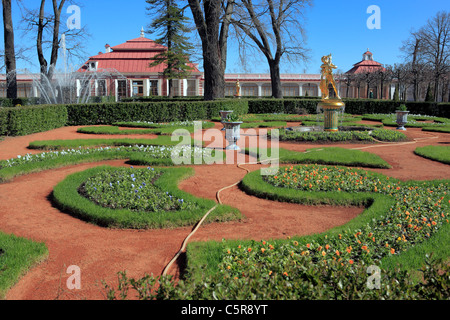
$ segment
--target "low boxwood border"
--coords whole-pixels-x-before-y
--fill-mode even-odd
[[[446,164],[450,164],[450,146],[425,146],[423,147],[419,147],[414,150],[414,153],[422,157],[436,161]]]
[[[127,146],[134,145],[157,146],[173,146],[183,144],[183,141],[172,141],[171,136],[159,136],[154,139],[132,139],[126,138],[104,139],[84,139],[62,140],[47,140],[30,142],[28,149],[49,150],[54,150],[71,149],[81,147],[91,147],[114,146]],[[193,145],[197,142],[191,140],[189,144]]]
[[[45,244],[18,237],[14,235],[1,232],[0,233],[0,300],[5,298],[7,291],[30,269],[34,266],[47,258],[48,254],[48,250]]]
[[[85,163],[112,160],[120,160],[129,159],[125,162],[130,165],[153,166],[173,166],[174,164],[171,158],[155,158],[145,152],[120,149],[104,149],[99,152],[95,152],[86,154],[74,154],[61,156],[56,158],[46,159],[34,162],[27,162],[19,165],[2,167],[2,161],[0,161],[0,183],[5,182],[15,177],[27,174],[58,168]],[[213,150],[212,155],[214,158],[215,152],[221,152],[220,150]],[[192,154],[191,163],[195,163],[194,155]],[[226,154],[222,152],[222,155],[225,159]],[[203,159],[204,161],[209,159]]]
[[[281,148],[279,148],[279,163],[284,164],[288,163],[293,164],[313,164],[336,165],[340,165],[373,168],[381,168],[386,169],[391,168],[391,165],[377,155],[367,152],[336,147],[327,147],[323,148],[317,148],[307,149],[306,152],[299,152]],[[257,157],[258,161],[266,157],[271,158],[271,154],[264,154],[261,149],[245,149],[244,152],[249,155]],[[270,151],[270,148],[265,151]]]
[[[154,169],[161,170],[162,174],[155,182],[155,186],[159,187],[162,190],[168,191],[175,197],[184,199],[189,202],[197,204],[198,209],[190,210],[183,210],[167,213],[156,213],[134,212],[130,210],[123,209],[117,210],[102,207],[85,198],[78,193],[78,189],[88,178],[105,170],[116,170],[116,168],[107,166],[101,166],[70,175],[56,186],[53,191],[52,196],[53,201],[56,207],[69,214],[82,220],[90,222],[103,227],[116,228],[139,229],[172,228],[193,225],[199,221],[207,211],[213,207],[216,203],[211,200],[198,198],[186,192],[180,190],[177,186],[179,182],[193,174],[193,169],[182,167],[174,168]],[[238,210],[229,206],[221,205],[212,212],[205,221],[206,223],[211,222],[220,222],[241,219],[242,216]]]

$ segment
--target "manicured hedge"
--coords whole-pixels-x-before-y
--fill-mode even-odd
[[[246,114],[248,111],[248,100],[234,100],[202,101],[149,102],[144,103],[138,102],[129,102],[90,104],[67,105],[68,115],[68,125],[84,125],[111,124],[120,121],[135,121],[166,122],[192,120],[202,120],[209,119],[218,115],[220,110],[233,110],[239,114]]]
[[[40,132],[46,131],[65,126],[67,122],[67,107],[60,105],[41,105],[39,106],[8,108],[0,108],[0,135],[20,136]]]
[[[366,114],[394,113],[401,104],[405,104],[411,114],[417,114],[450,118],[450,103],[418,102],[406,102],[387,100],[363,99],[343,99],[346,113],[359,115]],[[318,99],[311,98],[300,99],[289,98],[280,100],[274,99],[253,99],[249,100],[249,113],[259,114],[264,113],[281,113],[294,114],[303,109],[309,114],[315,114],[317,111]]]

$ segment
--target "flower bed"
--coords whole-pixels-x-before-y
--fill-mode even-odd
[[[314,241],[300,241],[295,253],[312,255],[318,260],[335,260],[345,264],[359,263],[372,264],[379,262],[384,257],[397,254],[427,240],[445,224],[449,224],[449,185],[447,180],[432,182],[403,182],[375,173],[357,169],[311,165],[293,166],[282,168],[275,176],[266,176],[262,179],[266,184],[276,188],[269,188],[268,194],[275,194],[277,189],[297,190],[305,196],[319,192],[325,192],[338,199],[340,194],[347,196],[365,193],[378,194],[391,197],[395,200],[395,205],[391,206],[387,212],[383,212],[377,217],[367,223],[354,230],[346,230],[340,234],[329,237],[324,236]]]
[[[82,148],[80,147],[58,151],[43,152],[38,154],[27,154],[23,156],[19,155],[15,158],[0,161],[0,182],[5,181],[19,175],[75,164],[88,162],[121,159],[129,159],[126,163],[137,165],[162,165],[169,166],[173,165],[172,156],[185,156],[185,154],[191,154],[191,163],[195,157],[200,157],[206,162],[210,157],[214,157],[216,150],[212,152],[202,148],[187,146],[155,146],[136,145],[132,146],[107,147],[91,148]]]
[[[104,207],[115,209],[128,209],[133,211],[150,212],[173,211],[191,209],[196,208],[195,204],[186,202],[182,199],[174,197],[167,191],[165,192],[155,187],[153,182],[161,176],[162,172],[153,168],[149,167],[145,170],[134,170],[132,168],[119,168],[113,171],[105,170],[96,175],[91,177],[80,187],[79,192],[90,200]]]
[[[214,201],[206,199],[199,199],[177,188],[179,181],[194,173],[191,168],[168,168],[120,169],[112,167],[101,166],[81,172],[70,175],[55,187],[53,193],[53,202],[59,209],[80,219],[88,221],[104,227],[138,229],[169,228],[192,225],[198,222],[206,212],[215,205]],[[206,222],[217,222],[228,221],[243,218],[238,210],[222,204],[208,216]]]
[[[397,131],[381,129],[376,129],[372,131],[350,131],[328,132],[297,132],[284,129],[279,131],[279,137],[280,141],[312,142],[355,142],[359,143],[364,142],[373,142],[374,139],[382,141],[391,142],[404,141],[408,138],[402,133]]]

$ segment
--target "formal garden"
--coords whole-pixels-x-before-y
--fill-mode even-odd
[[[447,103],[417,102],[405,103],[409,112],[406,130],[398,130],[395,113],[401,103],[396,101],[347,99],[345,113],[341,113],[338,133],[314,129],[323,126],[323,116],[317,113],[317,99],[224,99],[212,101],[193,99],[143,99],[112,103],[0,107],[0,298],[53,298],[56,291],[63,298],[74,298],[61,280],[62,265],[80,263],[84,282],[76,297],[92,299],[170,299],[245,300],[260,299],[425,300],[449,298],[450,206],[448,165],[450,161],[450,109]],[[212,149],[209,141],[197,141],[199,124],[203,133],[224,127],[219,113],[224,110],[232,111],[241,122],[241,151]],[[269,175],[262,174],[272,156],[263,146],[245,146],[246,133],[257,136],[267,133],[267,142],[277,141],[279,167]],[[289,210],[301,219],[309,212],[317,215],[299,223],[282,211],[262,212],[265,205]],[[212,165],[211,160],[224,160],[231,154],[242,154],[246,161]],[[367,284],[374,275],[379,276],[376,289]],[[173,163],[174,156],[183,156],[187,164]],[[221,131],[220,143],[225,142],[226,131]],[[342,220],[335,220],[334,212],[339,212]],[[271,232],[274,226],[284,231]]]

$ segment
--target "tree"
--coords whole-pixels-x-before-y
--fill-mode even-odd
[[[5,55],[6,74],[7,82],[7,98],[13,99],[17,99],[17,88],[16,65],[15,48],[14,37],[14,33],[12,17],[11,0],[2,0],[3,10],[4,37]]]
[[[65,23],[61,23],[62,19],[63,7],[68,4],[73,2],[69,0],[51,0],[51,13],[46,12],[47,0],[40,0],[39,9],[29,8],[25,6],[23,0],[17,0],[21,6],[22,16],[22,23],[24,31],[32,37],[35,41],[35,46],[40,67],[41,79],[45,78],[48,82],[52,81],[58,60],[62,34],[65,34],[67,52],[69,57],[85,58],[84,45],[85,40],[88,35],[85,27],[78,29],[69,29]],[[46,59],[45,54],[46,50],[50,50],[50,60]]]
[[[219,98],[225,97],[225,82],[224,75],[226,67],[227,51],[227,43],[231,18],[234,8],[235,0],[203,0],[203,7],[198,0],[188,0],[189,6],[192,12],[197,31],[200,37],[202,43],[204,78],[204,96],[205,100],[213,100]]]
[[[145,0],[150,5],[147,9],[150,15],[157,16],[150,25],[151,33],[159,31],[159,38],[154,41],[160,44],[167,46],[167,50],[153,57],[153,61],[149,66],[156,66],[162,64],[167,64],[162,74],[168,79],[169,85],[169,96],[173,98],[173,79],[179,79],[186,78],[193,67],[188,65],[189,61],[189,53],[193,48],[189,43],[187,38],[183,35],[189,31],[185,23],[188,19],[183,14],[184,9],[180,9],[174,0]]]
[[[431,66],[434,74],[434,90],[433,94],[435,101],[438,99],[439,93],[439,86],[442,76],[447,73],[450,67],[450,13],[448,12],[440,11],[432,18],[427,21],[426,25],[421,28],[418,32],[418,37],[420,37],[420,45],[422,46],[421,50],[425,63]]]
[[[384,69],[380,69],[376,71],[374,75],[375,79],[380,85],[380,96],[376,98],[384,99],[384,94],[385,86],[386,84],[390,84],[393,78],[392,70],[392,66],[388,66],[390,65],[384,67]]]
[[[281,58],[285,55],[290,59],[301,60],[307,60],[307,51],[304,45],[304,34],[300,18],[305,7],[312,2],[309,0],[255,0],[240,0],[236,5],[236,11],[234,16],[232,22],[236,29],[242,31],[237,33],[240,46],[245,46],[253,44],[260,50],[267,60],[270,70],[272,89],[272,96],[276,98],[283,98],[281,82],[280,69]]]
[[[434,102],[434,99],[432,91],[431,86],[429,83],[427,89],[425,99],[426,102]]]

